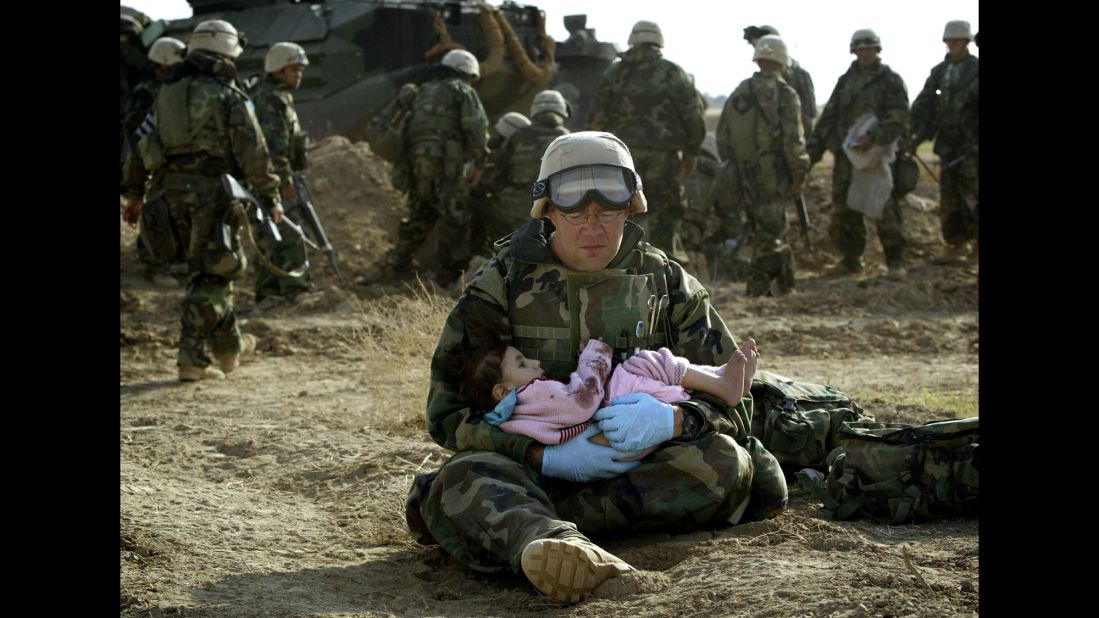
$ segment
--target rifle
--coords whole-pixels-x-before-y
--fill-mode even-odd
[[[815,247],[810,236],[811,225],[804,196],[799,196],[795,201],[795,205],[800,223],[802,227],[804,236],[809,249],[811,253],[815,254]]]
[[[261,263],[272,272],[280,276],[301,277],[309,267],[308,260],[300,267],[288,272],[283,270],[272,263],[259,249],[252,237],[252,229],[249,220],[254,218],[262,233],[278,242],[283,241],[277,225],[261,206],[258,199],[246,189],[231,174],[222,174],[222,180],[223,186],[230,199],[246,202],[248,206],[242,222],[247,231],[247,235]],[[302,229],[287,218],[283,218],[283,223],[309,244],[317,247],[305,237]],[[228,226],[223,224],[220,230],[220,234],[228,238],[229,231]],[[222,242],[220,236],[217,241]]]
[[[288,212],[296,208],[300,209],[302,218],[312,233],[317,242],[305,241],[315,249],[324,252],[337,277],[343,286],[349,286],[348,282],[340,270],[335,257],[335,250],[327,236],[311,201],[311,195],[304,177],[300,174],[292,174],[292,180],[298,199],[292,203],[287,203],[286,210]]]

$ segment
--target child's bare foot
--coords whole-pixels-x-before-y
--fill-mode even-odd
[[[744,377],[742,397],[749,393],[755,373],[757,369],[759,355],[756,343],[754,339],[748,338],[741,347],[741,350],[746,357],[746,364],[744,373]]]
[[[737,405],[742,397],[742,393],[744,381],[744,374],[748,359],[744,353],[738,350],[733,353],[725,365],[720,368],[720,379],[722,383],[723,398],[729,406]]]

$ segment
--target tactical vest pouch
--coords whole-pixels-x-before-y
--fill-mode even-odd
[[[865,415],[861,407],[845,394],[829,386],[796,381],[765,371],[757,371],[751,390],[753,401],[752,432],[785,468],[813,467],[822,470],[826,469],[826,457],[838,444],[838,434],[844,422],[872,418]]]
[[[844,423],[840,433],[840,447],[829,455],[829,471],[825,481],[808,482],[809,487],[822,501],[827,512],[835,519],[842,520],[861,513],[879,521],[897,524],[940,517],[977,514],[979,495],[979,416],[966,419],[939,421],[914,426],[905,424],[861,422]]]
[[[366,140],[373,152],[388,162],[395,163],[404,158],[406,149],[406,126],[412,110],[412,103],[418,90],[416,84],[404,84],[395,98],[387,104],[379,114],[368,121],[366,129]]]
[[[894,186],[893,189],[893,196],[898,199],[909,193],[915,189],[917,185],[919,177],[919,167],[911,154],[906,151],[898,150],[892,168]]]
[[[239,233],[240,229],[239,215],[236,210],[209,203],[199,211],[192,224],[192,243],[190,259],[193,266],[202,272],[222,277],[229,280],[237,279],[247,267],[247,259],[242,247]]]
[[[169,264],[184,260],[184,248],[180,234],[173,221],[168,202],[162,197],[158,196],[145,204],[140,213],[140,239],[145,246],[154,262],[158,264]]]
[[[160,169],[166,162],[162,143],[156,131],[152,131],[139,140],[137,147],[143,165],[146,170],[151,172]]]

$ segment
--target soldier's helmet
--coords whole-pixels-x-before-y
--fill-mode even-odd
[[[945,41],[949,39],[964,39],[971,42],[974,39],[969,22],[962,20],[948,21],[944,29],[943,40]]]
[[[545,215],[547,202],[563,212],[572,212],[584,207],[590,198],[613,210],[623,210],[629,205],[634,213],[647,212],[647,201],[643,192],[641,180],[635,169],[633,159],[626,145],[610,132],[583,131],[557,137],[547,148],[542,158],[538,181],[534,183],[532,191],[533,203],[530,217],[538,219]]]
[[[879,36],[871,29],[860,29],[855,31],[851,38],[850,47],[850,52],[854,52],[856,49],[872,47],[881,50],[881,42]]]
[[[191,50],[204,50],[235,58],[241,54],[243,50],[244,38],[231,23],[223,20],[211,20],[198,23],[192,35],[189,46]]]
[[[641,43],[650,43],[660,47],[664,47],[664,39],[660,27],[656,22],[641,20],[634,25],[627,41],[629,46],[634,46]]]
[[[182,62],[186,47],[183,42],[171,37],[160,37],[150,47],[147,57],[152,61],[165,67],[174,65]]]
[[[532,118],[543,112],[552,112],[557,114],[564,118],[570,117],[570,111],[568,103],[560,92],[556,90],[545,90],[536,94],[533,99],[530,113]]]
[[[120,34],[125,35],[131,35],[139,37],[143,31],[143,28],[140,22],[133,16],[125,14],[120,14]]]
[[[775,35],[765,35],[758,40],[756,44],[753,60],[765,59],[774,61],[786,66],[790,66],[791,62],[787,50],[787,46],[781,38]]]
[[[304,49],[300,45],[290,42],[280,42],[271,46],[266,54],[264,62],[264,69],[266,73],[272,73],[280,70],[288,66],[297,64],[306,65],[310,65]]]
[[[501,117],[495,125],[496,131],[504,138],[510,138],[519,128],[530,125],[531,121],[525,116],[517,112],[509,112]]]
[[[475,56],[471,53],[465,50],[452,50],[445,55],[441,61],[443,65],[451,68],[465,75],[480,78],[479,64]]]

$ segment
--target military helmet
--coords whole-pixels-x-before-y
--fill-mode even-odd
[[[468,76],[479,78],[480,76],[479,64],[475,56],[471,53],[465,50],[452,50],[445,55],[442,60],[442,64]]]
[[[857,49],[871,47],[881,49],[881,44],[880,39],[876,33],[871,29],[860,29],[855,31],[851,38],[850,49],[852,53]]]
[[[297,64],[306,65],[310,65],[304,49],[300,45],[290,42],[280,42],[271,46],[266,54],[264,62],[264,69],[266,73],[272,73],[280,70],[288,66]]]
[[[534,96],[530,112],[532,118],[543,112],[552,112],[556,113],[564,118],[570,117],[570,111],[568,103],[560,92],[556,90],[545,90],[538,93]]]
[[[120,34],[126,35],[127,34],[136,36],[140,36],[144,28],[136,18],[127,14],[120,14]]]
[[[210,20],[199,23],[196,27],[192,35],[189,46],[191,50],[205,50],[235,58],[243,52],[243,37],[231,23],[223,20]]]
[[[635,213],[647,212],[647,201],[643,193],[641,179],[636,172],[632,157],[626,145],[610,132],[582,131],[557,137],[547,148],[541,159],[539,177],[532,190],[533,203],[530,215],[537,220],[545,215],[547,202],[561,210],[571,212],[583,207],[588,197],[593,197],[610,208],[620,210],[630,206]]]
[[[765,59],[774,61],[779,63],[784,66],[791,66],[791,61],[787,51],[787,47],[783,40],[778,36],[769,34],[761,37],[756,44],[753,60]]]
[[[654,22],[642,20],[637,22],[632,29],[627,42],[630,47],[634,46],[640,43],[650,43],[660,47],[664,47],[664,39],[660,28],[658,24]]]
[[[172,37],[160,37],[150,47],[147,57],[152,61],[165,67],[174,65],[182,62],[186,47],[184,43]]]
[[[508,112],[499,118],[495,126],[496,131],[505,138],[509,138],[517,130],[522,127],[531,125],[531,121],[525,116],[517,112]]]
[[[968,21],[960,20],[948,21],[944,29],[943,40],[945,41],[949,39],[964,39],[971,42],[974,38],[972,34],[970,25]]]

